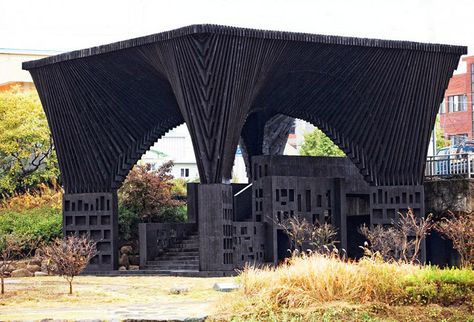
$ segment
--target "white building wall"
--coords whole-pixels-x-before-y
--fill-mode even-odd
[[[191,138],[185,123],[171,130],[163,137],[159,140],[144,154],[139,163],[145,163],[152,164],[152,168],[157,168],[166,161],[172,160],[175,163],[171,174],[176,178],[184,178],[190,181],[194,181],[199,179],[199,175]],[[241,155],[237,154],[232,173],[234,182],[247,182],[244,162]]]

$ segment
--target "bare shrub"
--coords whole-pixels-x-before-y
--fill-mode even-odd
[[[431,214],[424,218],[417,218],[412,210],[411,208],[404,214],[400,212],[398,221],[392,221],[392,225],[388,227],[377,225],[370,229],[364,225],[359,228],[360,233],[366,237],[369,243],[362,246],[365,254],[369,256],[380,256],[383,260],[388,261],[394,260],[412,264],[418,261],[421,249],[422,243],[434,225]]]
[[[21,256],[21,252],[24,246],[24,241],[15,236],[10,234],[11,235],[6,235],[0,236],[0,273],[1,287],[0,294],[4,294],[4,279],[9,276],[9,272],[10,272],[12,268],[12,264],[13,260]]]
[[[320,225],[319,222],[313,223],[308,222],[306,219],[299,216],[292,216],[288,218],[280,221],[275,221],[275,224],[282,228],[289,238],[292,249],[296,249],[299,253],[303,252],[305,244],[311,246],[314,251],[322,253],[329,251],[335,248],[337,241],[336,242],[337,231],[332,225],[325,223]]]
[[[43,248],[43,253],[46,259],[48,259],[53,265],[55,273],[65,278],[69,284],[69,294],[73,293],[72,284],[74,277],[80,274],[86,267],[92,258],[97,254],[96,243],[92,241],[86,236],[71,235],[63,239],[57,239],[52,243],[50,245]]]
[[[454,249],[459,253],[462,267],[474,266],[474,213],[464,213],[460,212],[456,214],[449,212],[449,217],[444,219],[436,225],[435,229],[452,241]]]
[[[366,237],[368,241],[362,246],[361,246],[364,251],[364,254],[369,257],[381,257],[385,261],[389,261],[400,258],[401,250],[400,248],[402,244],[401,240],[401,236],[399,232],[393,227],[384,227],[380,225],[376,225],[372,228],[368,228],[365,224],[359,228],[360,233]]]
[[[332,225],[327,223],[321,224],[317,221],[313,226],[311,230],[309,243],[313,246],[315,251],[321,252],[325,252],[325,250],[335,249],[337,243],[336,239],[337,235],[337,231]]]

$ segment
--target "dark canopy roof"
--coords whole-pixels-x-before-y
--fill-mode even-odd
[[[280,113],[312,122],[332,138],[358,167],[368,182],[379,185],[421,184],[429,137],[437,110],[450,77],[466,47],[257,30],[208,25],[196,25],[162,33],[68,53],[24,63],[22,68],[30,70],[41,98],[54,138],[66,192],[111,191],[119,186],[132,166],[151,145],[169,129],[186,122],[192,137],[202,183],[219,183],[230,177],[236,146],[241,135],[250,154],[261,154],[261,133],[267,120]]]

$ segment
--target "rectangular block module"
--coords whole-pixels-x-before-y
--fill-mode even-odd
[[[118,226],[116,194],[112,193],[82,193],[80,194],[65,194],[63,198],[63,233],[65,236],[73,234],[82,235],[86,235],[97,243],[97,248],[99,252],[91,261],[86,271],[100,271],[117,269],[118,257],[117,252]]]

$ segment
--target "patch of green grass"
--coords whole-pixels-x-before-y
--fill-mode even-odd
[[[406,293],[405,300],[410,303],[424,304],[433,303],[444,305],[462,304],[466,303],[470,304],[474,303],[474,271],[470,269],[447,268],[443,269],[436,267],[427,266],[405,277]]]

